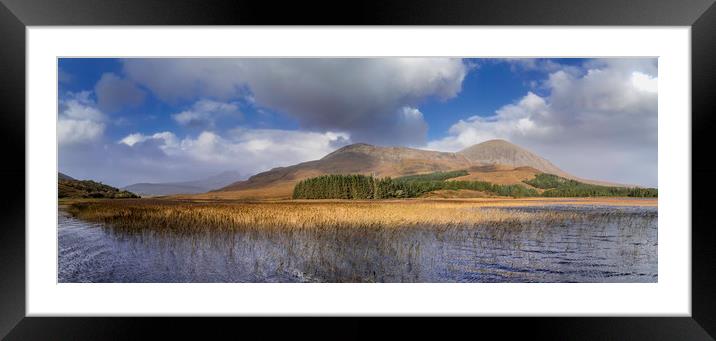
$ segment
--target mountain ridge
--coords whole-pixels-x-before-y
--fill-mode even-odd
[[[58,172],[58,179],[61,180],[76,180],[76,179],[72,177],[61,172]]]
[[[155,196],[181,194],[197,194],[206,192],[224,187],[241,179],[240,173],[236,171],[224,171],[224,172],[198,180],[178,182],[154,183],[145,182],[137,183],[122,187],[121,189],[136,193],[145,196]]]
[[[429,172],[454,170],[458,168],[468,168],[473,164],[465,157],[456,153],[431,151],[405,147],[383,147],[362,143],[357,143],[342,147],[318,160],[309,161],[285,167],[277,167],[265,172],[259,173],[246,180],[234,183],[214,192],[257,188],[272,182],[292,182],[309,177],[327,174],[371,174],[379,177],[408,175]]]
[[[341,147],[319,159],[282,167],[277,167],[265,172],[258,173],[244,180],[233,183],[221,188],[198,196],[212,198],[232,197],[248,199],[257,198],[279,199],[289,197],[296,183],[302,179],[329,174],[361,174],[379,177],[397,177],[409,175],[460,170],[469,170],[470,174],[459,180],[466,180],[525,184],[521,182],[540,173],[548,173],[593,184],[610,184],[606,182],[581,179],[562,170],[549,161],[526,149],[504,140],[491,140],[465,148],[457,152],[444,152],[405,147],[392,147],[378,146],[365,143],[357,143]]]
[[[574,177],[562,170],[547,160],[524,148],[502,139],[493,139],[467,147],[457,153],[463,155],[472,161],[485,164],[491,164],[506,165],[514,167],[521,167],[526,166],[531,167],[546,173],[567,177]]]

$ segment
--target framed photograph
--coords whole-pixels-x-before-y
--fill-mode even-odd
[[[716,333],[714,235],[705,216],[708,177],[716,172],[707,160],[713,103],[716,11],[712,1],[607,3],[544,1],[504,5],[497,2],[358,5],[350,14],[329,5],[288,5],[278,17],[271,6],[248,1],[212,6],[189,2],[166,4],[127,1],[99,4],[88,1],[3,1],[2,17],[6,143],[10,146],[5,174],[13,188],[7,193],[0,263],[2,267],[0,335],[13,339],[82,339],[143,337],[150,330],[205,337],[236,326],[259,327],[253,316],[291,317],[308,316],[334,317],[333,326],[368,336],[378,323],[393,329],[391,336],[425,335],[450,336],[467,327],[510,331],[510,336],[544,339],[712,339]],[[326,324],[321,320],[283,319],[282,337]],[[440,321],[443,326],[408,319],[376,320],[375,316],[470,317]]]

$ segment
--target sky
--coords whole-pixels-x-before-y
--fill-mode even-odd
[[[143,59],[63,58],[58,60],[58,132],[59,170],[75,178],[91,179],[119,187],[139,182],[163,182],[195,180],[227,171],[238,171],[245,177],[273,168],[318,159],[344,145],[361,142],[385,146],[402,146],[453,152],[490,139],[503,138],[545,157],[560,168],[578,177],[651,187],[657,187],[657,87],[658,73],[657,58],[557,59],[363,58],[319,58],[203,59],[157,58]]]

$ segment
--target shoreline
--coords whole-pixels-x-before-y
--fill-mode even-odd
[[[60,205],[67,206],[80,202],[142,202],[200,204],[214,203],[219,204],[247,204],[288,203],[315,204],[335,203],[339,204],[352,203],[372,203],[376,204],[383,203],[387,204],[400,203],[454,203],[475,204],[485,206],[509,206],[513,205],[520,206],[571,205],[632,206],[639,206],[658,207],[658,198],[620,197],[531,197],[520,198],[498,197],[464,198],[415,198],[393,199],[368,199],[364,200],[348,199],[267,199],[260,200],[254,199],[209,199],[201,198],[195,199],[171,197],[149,197],[136,199],[87,199],[81,198],[60,200]]]

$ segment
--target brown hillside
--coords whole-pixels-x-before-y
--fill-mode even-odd
[[[484,142],[464,149],[457,153],[463,155],[474,163],[483,164],[497,164],[516,167],[529,166],[542,172],[565,177],[573,177],[557,167],[547,160],[523,148],[506,141],[497,139]]]
[[[310,161],[286,167],[279,167],[254,175],[247,180],[234,183],[221,189],[197,195],[174,196],[184,198],[241,199],[286,199],[291,197],[293,188],[298,181],[308,178],[328,174],[362,174],[380,177],[397,177],[406,175],[423,174],[441,171],[468,170],[470,174],[452,180],[465,180],[484,181],[499,184],[523,184],[523,180],[531,179],[536,174],[541,172],[548,173],[593,184],[607,184],[609,183],[581,179],[564,172],[548,161],[523,148],[502,140],[491,140],[465,149],[456,153],[432,151],[401,147],[383,147],[359,143],[343,147],[318,160]]]
[[[276,168],[253,176],[247,180],[234,183],[217,191],[210,192],[205,195],[210,196],[233,198],[242,198],[246,196],[245,191],[250,190],[264,189],[275,195],[290,197],[295,183],[303,179],[326,174],[358,174],[373,175],[379,177],[395,177],[405,175],[464,169],[471,167],[472,163],[463,156],[455,153],[438,152],[400,147],[382,147],[365,144],[353,144],[339,149],[318,160],[301,163],[293,166]],[[251,191],[251,195],[255,195],[261,191]]]
[[[633,187],[634,186],[601,181],[579,178],[562,170],[547,160],[531,152],[526,149],[501,139],[495,139],[471,146],[460,151],[457,153],[463,155],[474,163],[486,165],[502,165],[514,167],[521,167],[525,166],[533,168],[541,172],[555,175],[589,184],[608,186]]]
[[[487,166],[479,166],[468,169],[469,174],[464,176],[450,179],[447,181],[481,181],[504,185],[518,184],[530,187],[532,187],[522,182],[533,178],[538,174],[543,172],[531,167],[519,167],[515,168],[505,165],[489,165]]]

